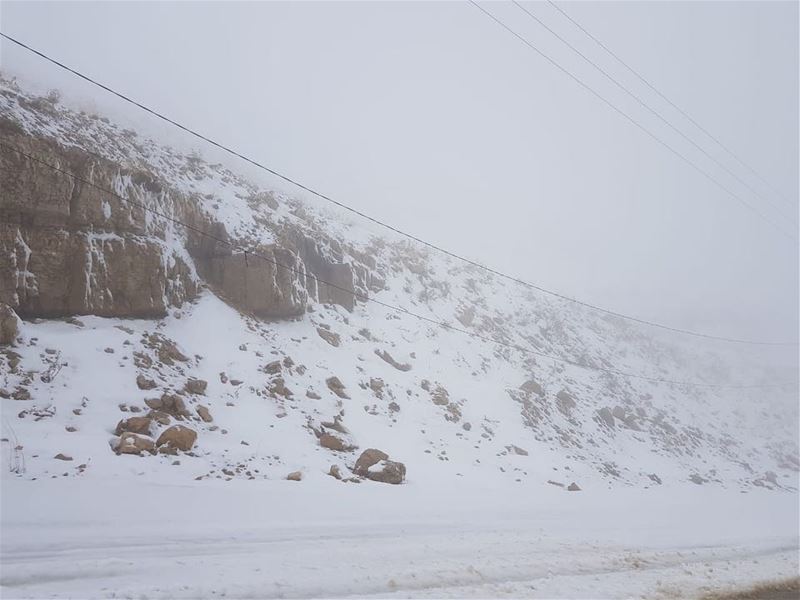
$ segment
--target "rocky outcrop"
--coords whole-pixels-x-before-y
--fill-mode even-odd
[[[51,141],[15,133],[8,141],[17,148],[43,162],[75,175],[76,179],[6,148],[0,149],[0,234],[0,294],[20,315],[48,317],[81,314],[148,317],[164,316],[169,305],[178,306],[196,295],[197,287],[191,268],[180,254],[166,244],[167,223],[150,215],[143,207],[157,209],[167,201],[162,185],[144,173],[121,169],[112,163],[76,150],[63,148]],[[100,190],[110,190],[133,201],[128,203]],[[0,123],[3,135],[8,133],[8,121]]]
[[[196,296],[201,278],[236,309],[271,318],[288,318],[303,315],[309,300],[338,304],[350,310],[355,306],[356,278],[363,289],[370,284],[368,269],[359,264],[357,277],[338,243],[322,234],[318,241],[295,228],[283,228],[276,243],[253,246],[248,240],[233,240],[222,223],[201,209],[197,199],[178,192],[150,172],[127,168],[74,148],[62,147],[52,140],[28,135],[14,122],[0,118],[0,131],[10,144],[35,158],[31,159],[9,149],[0,149],[0,297],[24,317],[51,317],[86,314],[114,317],[163,317],[170,306],[179,307]],[[56,165],[63,173],[46,165]]]

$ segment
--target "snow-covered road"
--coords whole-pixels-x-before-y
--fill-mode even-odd
[[[130,481],[2,481],[2,597],[240,598],[376,596],[423,597],[691,597],[710,589],[798,575],[797,496],[787,493],[734,493],[702,488],[566,492],[552,487],[496,491],[447,484],[437,489],[373,484],[348,485],[320,478],[302,482],[201,482],[184,486]]]

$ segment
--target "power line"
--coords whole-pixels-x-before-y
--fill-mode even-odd
[[[162,120],[219,149],[275,176],[319,198],[335,205],[347,211],[415,242],[489,273],[551,296],[612,316],[652,327],[705,339],[742,344],[772,346],[797,346],[798,342],[779,342],[750,340],[714,335],[671,326],[628,315],[585,302],[545,288],[485,265],[415,236],[336,200],[303,184],[200,133],[144,105],[4,33],[0,32],[0,36],[63,69]]]
[[[652,114],[691,144],[705,156],[720,168],[749,190],[758,198],[772,206],[780,216],[790,221],[795,229],[797,225],[793,218],[783,213],[782,208],[774,203],[771,199],[763,197],[757,190],[709,152],[642,99],[582,52],[538,17],[527,9],[517,0],[512,0],[513,4],[521,10],[577,54]]]
[[[717,186],[756,214],[783,234],[797,243],[796,238],[782,229],[782,227],[774,222],[754,206],[745,200],[691,160],[653,133],[582,80],[537,47],[526,38],[514,30],[494,15],[483,8],[474,0],[469,0],[470,4],[474,6],[492,20],[546,60],[623,117]]]
[[[255,250],[216,236],[186,222],[98,185],[87,179],[29,154],[10,144],[0,141],[0,146],[64,175],[76,181],[92,187],[129,205],[138,207],[174,224],[196,233],[248,256],[259,259],[300,276],[312,279],[319,284],[323,284],[351,295],[364,302],[372,302],[390,310],[413,317],[421,321],[449,330],[467,335],[474,338],[518,351],[524,354],[530,354],[591,371],[602,372],[651,382],[693,387],[721,389],[749,389],[784,388],[795,384],[754,384],[750,385],[718,384],[676,380],[642,375],[614,369],[585,365],[569,359],[560,357],[487,336],[434,319],[409,310],[403,307],[384,302],[351,289],[340,286],[294,266],[283,264]]]
[[[742,159],[719,139],[710,132],[686,112],[659,90],[642,75],[578,22],[552,0],[548,0],[549,4],[558,11],[604,50],[620,63],[660,97],[724,150],[740,164],[746,168],[779,197],[793,207],[798,206],[789,199],[756,170]]]

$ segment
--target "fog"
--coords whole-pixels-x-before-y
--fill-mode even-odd
[[[4,2],[0,7],[3,32],[335,199],[429,241],[561,293],[637,317],[724,336],[783,341],[796,341],[798,326],[798,4],[786,2],[632,3],[564,3],[560,6],[765,177],[785,198],[780,198],[632,76],[546,2],[524,5],[592,58],[759,191],[761,199],[725,173],[511,3],[485,3],[484,7],[768,217],[764,220],[619,115],[468,3],[150,3]],[[66,101],[98,110],[160,138],[190,147],[218,160],[214,151],[20,49],[3,40],[1,68],[36,89],[60,88]]]

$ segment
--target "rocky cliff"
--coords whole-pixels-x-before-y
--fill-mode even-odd
[[[95,153],[24,131],[18,122],[5,117],[0,120],[2,140],[30,157],[4,146],[0,150],[0,251],[6,259],[0,266],[0,298],[24,317],[48,317],[91,314],[118,317],[158,317],[196,297],[199,285],[208,285],[234,306],[246,312],[273,318],[295,317],[304,313],[309,297],[318,302],[338,304],[352,311],[357,287],[364,294],[379,287],[367,266],[346,255],[338,241],[311,236],[302,228],[269,221],[269,211],[275,202],[269,194],[251,199],[261,227],[275,234],[269,242],[231,234],[212,212],[201,208],[196,196],[175,189],[154,171],[121,165]],[[15,91],[5,89],[6,98],[21,99]]]

